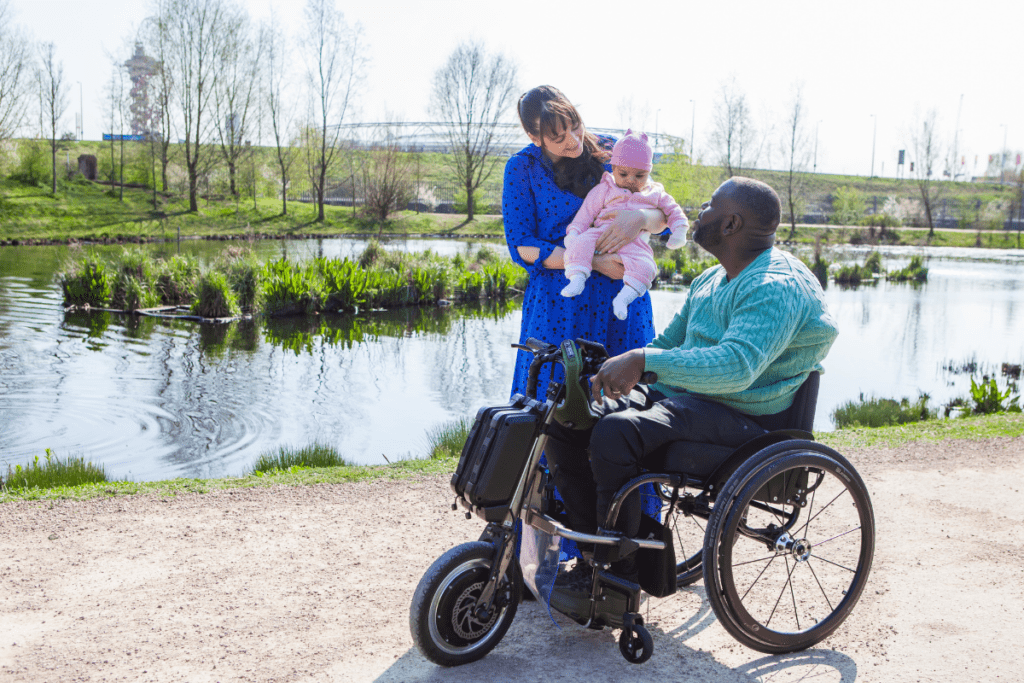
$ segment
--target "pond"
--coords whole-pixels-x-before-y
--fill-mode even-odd
[[[473,415],[479,406],[507,399],[520,320],[518,303],[395,311],[214,325],[104,313],[64,313],[54,275],[69,252],[67,247],[0,247],[0,467],[25,462],[49,448],[61,456],[81,456],[104,465],[110,477],[149,480],[177,477],[216,477],[243,474],[261,453],[317,441],[335,446],[346,459],[363,465],[425,455],[428,431],[450,420]],[[1024,360],[1024,290],[1021,286],[1024,260],[1020,251],[972,250],[928,250],[929,282],[921,287],[887,282],[845,290],[832,285],[825,295],[842,331],[826,362],[815,429],[833,429],[831,413],[839,405],[862,395],[914,399],[924,390],[936,406],[968,392],[969,376],[943,369],[974,362],[983,370],[998,371],[1000,363]],[[255,242],[260,257],[352,256],[361,252],[366,243],[352,239]],[[652,291],[656,329],[663,329],[685,300],[686,291]],[[449,254],[478,249],[481,244],[448,240],[406,240],[389,247]],[[207,259],[236,242],[183,242],[180,248]],[[895,269],[923,250],[893,248],[884,250],[885,268]],[[863,259],[865,250],[847,246],[829,255],[838,260]],[[160,255],[175,253],[176,244],[146,246]]]

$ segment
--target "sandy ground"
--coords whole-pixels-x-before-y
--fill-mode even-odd
[[[411,595],[425,568],[449,547],[476,538],[483,524],[452,511],[446,477],[311,487],[236,491],[165,499],[145,497],[56,504],[33,502],[0,505],[0,681],[580,681],[773,681],[1019,681],[1024,614],[1024,439],[997,439],[846,453],[869,482],[878,530],[873,574],[861,602],[838,632],[815,648],[789,656],[766,656],[739,645],[720,627],[699,584],[664,600],[650,600],[648,616],[655,642],[654,658],[642,666],[628,664],[617,651],[617,631],[587,631],[561,617],[554,624],[540,604],[525,602],[505,639],[484,660],[455,669],[441,669],[425,661],[412,644],[407,621]]]

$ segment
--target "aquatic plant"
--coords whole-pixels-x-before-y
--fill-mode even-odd
[[[80,261],[69,265],[65,270],[58,274],[58,280],[62,288],[65,305],[87,305],[97,307],[105,307],[108,303],[110,296],[110,284],[106,264],[97,258],[88,255]]]
[[[884,398],[875,398],[865,399],[862,393],[858,402],[848,401],[833,411],[832,417],[837,429],[859,427],[878,427],[904,424],[937,418],[937,410],[927,407],[931,396],[922,393],[916,401],[912,402],[907,398],[903,398],[898,401]]]
[[[450,457],[459,457],[473,424],[473,420],[469,418],[462,418],[457,420],[447,422],[428,430],[427,435],[429,459],[434,459]]]
[[[61,486],[73,486],[89,483],[100,483],[108,481],[103,467],[89,462],[80,457],[68,457],[63,460],[53,454],[52,449],[45,449],[45,455],[42,461],[38,455],[27,466],[17,465],[13,467],[8,466],[7,472],[2,481],[2,489],[9,490],[39,488],[51,488]]]
[[[201,275],[196,284],[196,296],[190,307],[190,313],[207,318],[224,318],[237,316],[241,312],[238,304],[237,297],[229,285],[225,274],[217,271],[208,271]]]
[[[226,261],[225,270],[228,282],[238,301],[239,306],[246,311],[255,311],[259,305],[262,292],[260,285],[263,266],[251,252],[244,252]]]
[[[1022,412],[1019,403],[1020,395],[1015,393],[1016,387],[1012,380],[1008,380],[1006,390],[1000,390],[995,377],[984,376],[979,384],[972,376],[970,395],[973,404],[970,411],[973,414],[988,414],[1006,412]]]
[[[161,303],[168,305],[183,305],[191,303],[200,271],[198,260],[193,255],[174,255],[170,260],[157,262],[156,269],[155,288]]]
[[[259,456],[253,466],[251,472],[258,475],[276,471],[296,471],[296,469],[337,467],[351,465],[331,446],[316,442],[310,445],[300,448],[281,447],[275,452],[264,453]]]
[[[909,264],[903,268],[899,270],[891,272],[886,276],[888,280],[900,282],[908,281],[915,282],[923,282],[927,280],[928,268],[924,267],[923,257],[919,255],[915,255],[911,259]]]
[[[261,310],[265,315],[272,316],[311,314],[319,311],[322,299],[319,278],[313,278],[316,267],[303,267],[283,259],[267,263],[262,272],[262,299]]]

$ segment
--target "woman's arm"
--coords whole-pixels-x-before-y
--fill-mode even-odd
[[[621,280],[624,275],[624,265],[620,255],[609,253],[594,255],[592,265],[593,269],[612,279]],[[541,262],[544,268],[551,269],[564,269],[564,257],[565,249],[561,247],[555,247],[547,258]],[[518,247],[517,252],[524,262],[531,265],[535,263],[540,254],[540,249],[536,247]]]
[[[595,246],[596,250],[601,253],[615,253],[623,246],[631,242],[639,236],[641,232],[657,233],[662,231],[667,225],[665,214],[659,209],[652,208],[636,210],[614,210],[604,213],[600,218],[610,218],[613,222],[598,240]]]

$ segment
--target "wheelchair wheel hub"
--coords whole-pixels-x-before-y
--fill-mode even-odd
[[[812,544],[806,539],[793,539],[788,533],[784,533],[775,540],[775,551],[780,554],[788,552],[799,562],[804,562],[808,560],[812,553]]]

